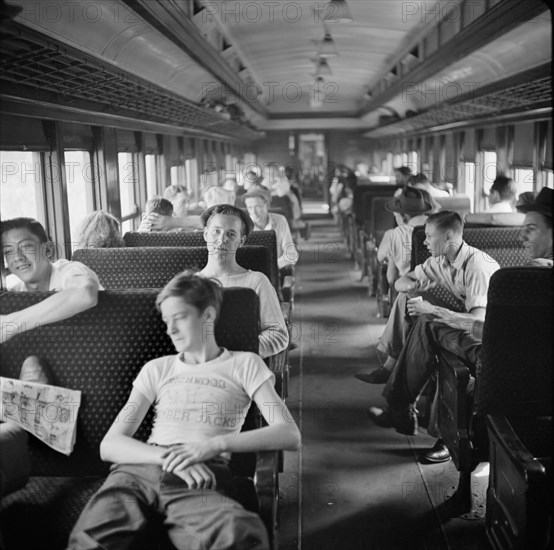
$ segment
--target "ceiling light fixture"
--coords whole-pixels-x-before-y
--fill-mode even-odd
[[[323,20],[324,23],[339,23],[354,22],[351,12],[346,0],[333,0],[327,5],[326,14]]]
[[[317,76],[326,75],[332,75],[332,71],[330,66],[325,58],[321,57],[317,62],[316,67],[316,78]]]
[[[332,37],[330,32],[326,31],[325,35],[323,39],[319,44],[318,55],[325,58],[331,57],[335,57],[339,55],[336,45]]]

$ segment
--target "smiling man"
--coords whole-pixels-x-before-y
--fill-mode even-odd
[[[294,265],[298,262],[299,255],[293,240],[287,220],[283,215],[275,213],[269,212],[270,199],[270,192],[258,187],[252,187],[242,198],[247,209],[248,213],[254,224],[254,230],[274,230],[276,234],[277,242],[278,268],[281,269],[288,265]]]
[[[54,244],[49,240],[43,227],[38,221],[31,218],[15,218],[0,223],[0,233],[5,264],[11,274],[7,278],[7,289],[13,291],[59,291],[48,298],[23,310],[1,316],[1,337],[0,342],[4,342],[14,335],[30,330],[38,326],[63,320],[95,306],[100,286],[96,274],[83,264],[62,259],[53,262]]]

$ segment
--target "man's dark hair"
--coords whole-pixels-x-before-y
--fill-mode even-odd
[[[512,200],[515,196],[517,192],[517,188],[514,183],[512,179],[502,175],[498,175],[494,181],[490,189],[491,192],[496,191],[502,201],[507,201]]]
[[[298,174],[298,169],[296,165],[287,165],[284,171],[286,179],[290,181],[296,181]]]
[[[457,212],[449,211],[441,211],[431,215],[427,219],[426,224],[434,224],[439,229],[443,231],[450,230],[454,231],[457,234],[462,234],[464,225],[461,216]]]
[[[408,181],[408,185],[413,186],[417,184],[424,184],[429,182],[428,178],[427,177],[424,173],[420,172],[416,174],[411,176],[410,177]]]
[[[227,215],[234,216],[240,219],[241,223],[242,236],[248,236],[251,231],[251,229],[246,222],[245,216],[249,216],[244,211],[239,208],[232,205],[226,204],[220,204],[212,207],[209,211],[209,216],[205,220],[204,227],[207,227],[209,222],[212,217],[218,214],[223,215]]]
[[[145,213],[147,214],[154,213],[167,216],[172,216],[174,211],[173,205],[169,200],[164,198],[160,196],[156,196],[151,198],[146,202],[145,207]]]
[[[411,169],[409,167],[405,166],[400,166],[393,169],[396,171],[400,173],[403,176],[407,177],[412,175]]]
[[[20,217],[0,222],[0,237],[1,239],[6,232],[16,229],[27,229],[38,238],[41,243],[50,242],[48,236],[42,224],[35,219],[24,217]]]
[[[170,297],[177,297],[182,299],[186,303],[196,308],[200,313],[210,306],[214,307],[216,311],[216,321],[219,316],[223,299],[223,289],[220,283],[215,279],[198,276],[187,270],[179,274],[169,281],[156,298],[156,308],[161,313],[161,305],[164,300]]]

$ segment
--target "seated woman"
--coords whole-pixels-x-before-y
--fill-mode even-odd
[[[102,210],[93,212],[85,217],[80,224],[78,232],[78,243],[77,248],[112,248],[125,246],[124,242],[121,235],[119,221],[112,215]]]

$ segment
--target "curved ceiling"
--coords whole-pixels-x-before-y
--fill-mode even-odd
[[[208,10],[218,21],[231,42],[238,45],[250,74],[258,84],[262,100],[271,115],[302,113],[316,109],[320,113],[352,114],[362,107],[365,93],[385,71],[394,57],[411,46],[425,27],[435,23],[430,15],[435,13],[436,1],[425,1],[411,3],[400,0],[349,0],[348,4],[355,22],[322,25],[326,11],[316,11],[314,7],[324,8],[327,2],[260,2],[257,9],[251,1],[242,0],[230,2],[219,1],[209,3]],[[317,42],[323,38],[326,29],[331,33],[340,55],[328,59],[333,74],[326,77],[317,93],[314,89],[315,64],[311,60],[317,53]],[[316,92],[320,101],[313,101]]]

